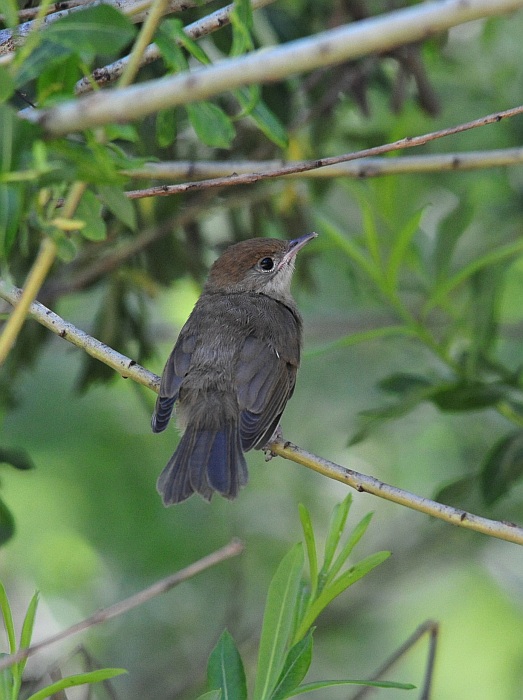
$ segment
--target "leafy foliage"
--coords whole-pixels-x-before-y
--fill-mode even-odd
[[[254,700],[281,700],[318,689],[347,685],[365,685],[374,687],[412,689],[413,685],[383,681],[344,680],[302,684],[312,662],[314,622],[324,609],[338,596],[389,557],[389,552],[380,552],[370,556],[340,574],[354,548],[364,534],[370,522],[371,515],[366,516],[350,534],[343,546],[338,550],[345,528],[352,500],[350,495],[335,507],[333,512],[325,547],[323,567],[317,572],[316,542],[309,512],[300,504],[300,513],[309,565],[310,585],[306,587],[303,581],[304,552],[302,544],[295,545],[281,561],[271,581],[267,597],[262,628],[253,696]],[[239,652],[230,634],[225,630],[211,654],[208,665],[208,683],[211,691],[221,691],[221,697],[242,700],[247,698],[245,673]]]

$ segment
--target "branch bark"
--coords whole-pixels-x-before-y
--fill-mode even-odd
[[[278,442],[269,446],[272,454],[277,455],[313,470],[327,477],[341,482],[360,492],[366,492],[426,514],[451,524],[514,543],[523,545],[523,528],[513,523],[492,520],[424,498],[336,464],[312,454],[289,442]],[[31,305],[29,313],[37,321],[114,369],[123,376],[131,378],[157,392],[160,378],[154,374],[65,321],[37,301]],[[0,280],[0,297],[14,305],[22,292],[18,289]],[[3,666],[0,661],[0,671]]]
[[[407,43],[422,40],[436,33],[468,21],[509,12],[523,7],[523,0],[441,0],[392,12],[370,19],[347,25],[272,48],[266,48],[190,72],[185,72],[120,89],[106,91],[69,101],[52,108],[30,112],[25,117],[41,125],[48,134],[58,136],[113,122],[128,122],[159,110],[205,99],[242,86],[279,80],[320,67],[330,66],[375,52],[382,52]]]

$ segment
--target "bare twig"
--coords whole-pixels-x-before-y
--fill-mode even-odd
[[[523,528],[513,523],[490,520],[416,495],[323,459],[303,450],[290,442],[275,443],[270,446],[271,452],[318,472],[327,477],[341,482],[361,492],[366,492],[437,518],[451,524],[514,543],[523,544]],[[157,392],[160,378],[129,359],[69,324],[41,304],[34,302],[30,308],[30,315],[43,325],[116,370],[123,376],[127,376]],[[21,291],[0,280],[0,297],[14,304]],[[91,350],[96,346],[96,354]]]
[[[75,86],[75,93],[79,95],[91,92],[94,84],[101,86],[108,84],[117,80],[121,75],[129,61],[129,55],[95,70],[91,76],[80,79]],[[233,5],[230,4],[184,27],[184,32],[193,39],[198,39],[213,32],[229,23]],[[146,65],[160,58],[161,54],[156,44],[152,43],[144,50],[140,66]],[[250,0],[253,10],[260,9],[276,0]]]
[[[414,632],[386,661],[375,673],[367,679],[372,681],[381,679],[419,640],[427,634],[429,635],[429,648],[423,688],[419,700],[429,700],[433,676],[435,656],[439,629],[438,623],[432,620],[428,620],[419,626]],[[351,697],[351,700],[362,700],[375,690],[371,686],[367,686],[360,689],[356,694]]]
[[[453,135],[475,128],[499,122],[503,119],[523,114],[523,105],[514,108],[488,115],[479,119],[455,126],[418,136],[404,138],[394,142],[353,152],[335,156],[291,163],[273,170],[241,174],[173,185],[164,185],[127,192],[127,196],[132,199],[156,196],[165,196],[214,188],[252,184],[262,180],[271,179],[291,175],[346,162],[399,150],[421,146],[434,140]]]
[[[46,307],[38,302],[33,302],[29,308],[29,315],[54,333],[67,340],[76,346],[83,349],[89,355],[103,362],[120,374],[124,378],[130,378],[154,391],[158,391],[159,381],[158,376],[142,367],[129,358],[119,353],[63,319]],[[0,297],[14,305],[18,302],[23,291],[0,279]]]
[[[358,491],[372,494],[439,519],[451,524],[504,540],[523,545],[523,528],[513,523],[501,521],[495,521],[472,514],[465,511],[424,498],[385,483],[373,477],[364,475],[314,455],[289,442],[270,444],[270,449],[272,453],[295,462],[335,480],[345,484]]]
[[[88,5],[93,6],[104,4],[109,4],[118,9],[130,18],[132,22],[139,23],[143,21],[148,13],[152,0],[96,0]],[[21,24],[14,30],[6,29],[0,30],[0,55],[4,55],[12,51],[18,46],[22,45],[29,34],[34,29],[33,20]],[[168,0],[164,14],[176,13],[212,0]],[[85,4],[72,4],[67,4],[67,8],[46,15],[42,24],[48,25],[70,14],[80,11],[85,8]]]
[[[344,177],[363,179],[394,174],[400,174],[471,170],[523,164],[523,148],[502,149],[472,152],[459,152],[446,154],[411,156],[404,156],[400,158],[363,158],[353,162],[345,162],[305,171],[283,175],[283,177],[299,177],[325,179]],[[147,163],[136,169],[122,171],[123,174],[133,178],[165,180],[212,178],[280,171],[284,167],[297,164],[281,160],[269,161],[167,161],[156,163]]]
[[[48,134],[58,136],[109,123],[137,119],[160,110],[209,98],[220,93],[244,86],[284,79],[292,75],[335,64],[375,52],[382,52],[403,44],[423,39],[433,34],[468,21],[511,11],[523,7],[523,0],[441,0],[437,2],[425,3],[326,31],[273,48],[266,48],[193,71],[186,71],[170,77],[164,77],[124,88],[100,92],[65,102],[49,109],[36,110],[25,115],[27,119],[40,124]]]
[[[163,579],[134,595],[107,608],[98,611],[89,617],[54,635],[25,649],[19,651],[0,660],[0,671],[26,658],[51,645],[92,627],[124,614],[137,607],[142,605],[157,596],[166,593],[174,587],[207,569],[240,554],[244,548],[243,544],[235,538],[227,545],[181,570]]]

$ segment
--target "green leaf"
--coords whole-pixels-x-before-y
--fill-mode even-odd
[[[159,110],[156,115],[155,123],[156,131],[156,139],[159,147],[165,148],[173,144],[176,139],[177,133],[176,113],[174,109],[169,109]]]
[[[234,641],[229,632],[225,630],[218,641],[209,658],[207,670],[208,682],[210,690],[221,690],[221,697],[227,700],[243,700],[247,698],[247,690],[245,673],[241,657]]]
[[[324,579],[330,567],[343,532],[352,502],[352,494],[349,493],[342,502],[338,503],[334,508],[332,513],[325,547],[324,562],[319,577]]]
[[[0,12],[4,17],[4,21],[5,25],[9,28],[13,28],[17,26],[18,22],[18,6],[15,0],[0,0]]]
[[[328,587],[332,582],[347,560],[356,545],[365,533],[373,516],[373,513],[368,513],[358,524],[351,533],[347,541],[341,550],[327,573],[327,577],[324,584],[324,587]]]
[[[0,580],[0,607],[8,640],[8,644],[9,654],[14,654],[16,651],[16,639],[14,625],[11,608],[9,602],[3,583]]]
[[[522,478],[523,474],[523,431],[516,431],[499,440],[489,452],[482,468],[480,482],[482,495],[486,503],[490,505],[509,492],[510,488]]]
[[[205,65],[211,64],[211,60],[198,43],[185,33],[183,23],[181,20],[174,18],[170,18],[162,23],[162,30],[169,35],[170,40],[181,46],[196,59]]]
[[[335,598],[385,560],[390,556],[390,552],[378,552],[367,557],[345,572],[328,587],[324,589],[310,607],[297,632],[295,638],[299,639],[304,636],[320,614]]]
[[[262,628],[253,700],[265,700],[270,697],[272,691],[281,673],[284,663],[286,649],[289,643],[289,638],[293,622],[296,603],[304,560],[303,546],[297,543],[287,554],[281,562],[270,584],[265,609]]]
[[[6,102],[14,93],[15,89],[15,82],[11,75],[5,67],[0,66],[0,103]]]
[[[378,289],[381,289],[381,274],[379,270],[357,243],[355,242],[325,217],[317,214],[318,226],[322,231],[358,268],[372,280]]]
[[[33,632],[35,619],[39,598],[38,592],[35,592],[30,602],[24,620],[20,640],[20,649],[25,649],[30,646]],[[20,677],[21,677],[25,668],[28,659],[22,659],[18,664],[18,672]]]
[[[129,19],[116,9],[108,5],[101,4],[72,13],[55,22],[48,24],[42,32],[43,40],[47,40],[66,48],[73,52],[82,56],[84,60],[89,61],[96,55],[101,55],[105,57],[115,57],[136,37],[136,29]]]
[[[136,230],[136,213],[132,202],[125,194],[121,187],[110,185],[100,185],[97,189],[100,198],[110,211],[123,223],[129,228],[134,231]]]
[[[34,464],[26,450],[18,449],[0,448],[0,463],[8,464],[17,469],[22,470],[34,469]]]
[[[440,221],[438,228],[434,253],[432,257],[434,264],[434,272],[437,279],[441,280],[446,276],[456,245],[460,238],[468,227],[474,215],[474,209],[471,205],[464,201],[460,201],[455,209]]]
[[[71,687],[104,681],[122,674],[127,673],[126,669],[107,668],[66,677],[40,690],[36,693],[30,696],[27,700],[42,700]]]
[[[24,191],[22,185],[14,184],[4,184],[0,183],[0,259],[8,257],[13,245],[20,227],[21,221],[23,215]]]
[[[197,700],[221,700],[222,698],[222,691],[220,690],[214,690],[205,693],[199,696],[198,696]]]
[[[233,40],[230,55],[235,57],[253,49],[253,42],[251,34],[253,23],[253,14],[250,0],[234,0],[233,9],[230,15],[230,20],[233,32]]]
[[[242,109],[242,113],[235,118],[247,115],[251,118],[262,133],[276,145],[282,149],[288,147],[288,135],[286,130],[282,123],[263,101],[261,100],[259,90],[253,91],[247,88],[243,88],[233,92],[238,101]]]
[[[284,700],[301,682],[308,671],[311,663],[313,645],[312,630],[307,635],[290,649],[287,655],[283,669],[273,693],[270,697],[273,700]]]
[[[92,191],[86,190],[81,199],[76,211],[75,218],[84,221],[85,225],[81,230],[81,235],[85,238],[92,241],[98,241],[105,240],[107,234],[105,222],[102,217],[102,204]]]
[[[43,72],[47,73],[52,79],[52,71],[69,58],[72,54],[71,49],[51,40],[39,42],[20,67],[15,76],[15,81],[16,87],[21,88],[27,83],[35,79]]]
[[[380,389],[389,393],[398,394],[402,396],[409,394],[420,389],[423,390],[432,387],[432,382],[422,375],[417,375],[406,373],[394,373],[385,378],[377,384]]]
[[[422,209],[409,219],[409,220],[398,233],[394,241],[392,248],[386,267],[387,285],[390,295],[398,291],[398,281],[400,269],[412,240],[418,231],[420,222],[424,211]]]
[[[207,146],[219,148],[229,148],[235,136],[235,129],[231,120],[220,107],[210,102],[205,101],[184,105],[190,121],[199,139]]]
[[[518,240],[514,242],[494,249],[474,260],[464,267],[451,277],[443,279],[440,283],[436,284],[431,294],[424,305],[423,314],[426,315],[461,285],[480,270],[501,262],[507,261],[523,253],[523,240]]]
[[[379,688],[387,688],[405,690],[411,690],[416,688],[416,686],[411,684],[383,681],[349,680],[330,680],[328,681],[321,681],[300,686],[293,692],[287,695],[287,697],[291,697],[326,688],[352,685],[365,686]]]
[[[13,694],[14,680],[11,668],[8,667],[3,669],[0,673],[0,696],[1,700],[6,700],[12,698]],[[4,658],[9,655],[0,652],[0,660]]]
[[[13,537],[15,530],[14,518],[11,512],[5,503],[0,498],[0,546],[4,545],[8,541]]]
[[[37,83],[37,101],[40,106],[52,104],[52,102],[65,97],[73,97],[76,83],[82,74],[78,62],[78,58],[73,54],[64,51],[63,55],[60,56],[49,65],[40,66]]]
[[[156,34],[155,42],[167,67],[174,72],[188,70],[189,66],[186,58],[181,48],[175,38],[179,21],[171,18],[163,21]]]
[[[465,382],[461,381],[450,385],[443,386],[443,388],[436,388],[432,393],[431,399],[441,410],[454,412],[478,410],[490,407],[495,405],[505,397],[508,389],[503,384],[491,384],[480,382]]]
[[[317,553],[314,532],[309,512],[305,506],[300,503],[298,507],[303,531],[308,559],[311,584],[311,591],[310,595],[313,600],[316,594],[318,570]]]

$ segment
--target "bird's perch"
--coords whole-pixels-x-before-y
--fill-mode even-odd
[[[514,543],[523,545],[523,528],[516,524],[484,518],[462,510],[427,499],[382,482],[377,479],[346,468],[307,452],[289,442],[271,444],[271,451],[277,455],[313,470],[327,477],[345,484],[360,492],[369,493],[426,514],[454,525]],[[108,365],[125,378],[129,378],[157,392],[159,384],[159,377],[138,364],[75,327],[38,302],[34,302],[29,309],[30,316],[56,334],[88,352],[92,356]],[[0,281],[0,297],[15,306],[22,291],[4,281]]]

